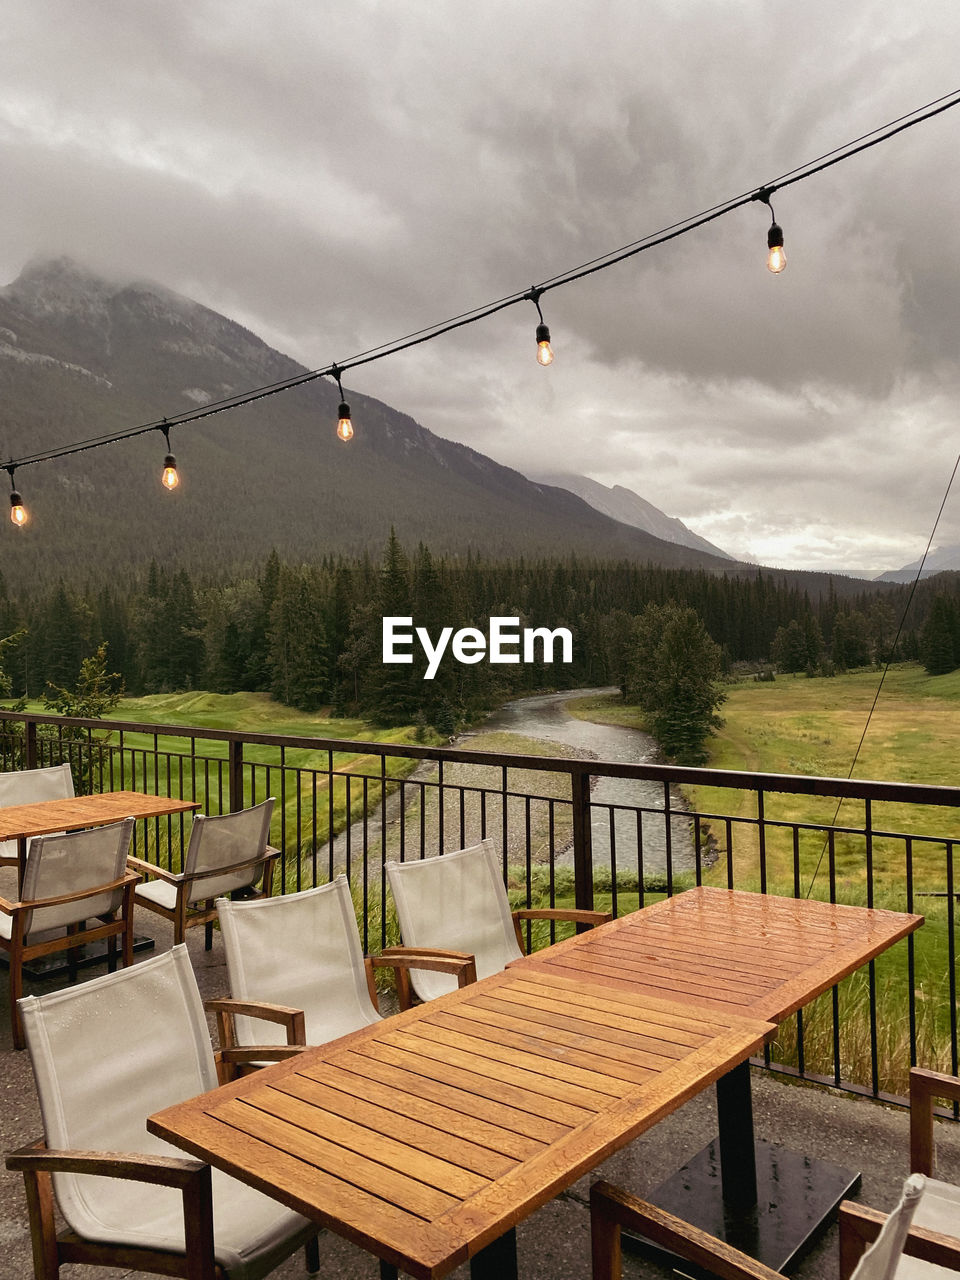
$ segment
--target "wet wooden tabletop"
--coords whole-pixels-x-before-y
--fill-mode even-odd
[[[778,1023],[923,924],[919,915],[699,886],[513,962],[512,968],[586,980],[623,991],[683,1001],[704,1009],[720,1010]]]
[[[251,1184],[423,1280],[444,1276],[640,1133],[758,1050],[774,1029],[767,1022],[713,1009],[698,1010],[641,992],[623,993],[574,977],[516,967],[150,1117],[150,1131]]]

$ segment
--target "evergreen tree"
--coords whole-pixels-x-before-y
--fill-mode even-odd
[[[628,684],[628,696],[641,706],[651,730],[665,754],[683,763],[702,764],[706,758],[705,742],[711,732],[720,722],[716,712],[725,697],[720,685],[720,648],[709,636],[700,618],[694,610],[671,601],[663,605],[650,604],[638,618],[635,631],[635,651]]]
[[[939,592],[934,598],[929,614],[920,632],[919,639],[920,657],[926,670],[933,675],[946,674],[960,665],[960,646],[958,642],[958,611],[955,598]]]

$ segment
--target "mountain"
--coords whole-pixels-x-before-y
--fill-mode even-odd
[[[587,477],[570,474],[538,475],[530,477],[536,482],[566,489],[581,498],[596,510],[620,522],[642,530],[662,540],[703,551],[730,560],[735,558],[692,531],[677,518],[669,516],[632,490],[618,485],[609,487]]]
[[[182,483],[171,495],[158,482],[166,445],[160,431],[149,429],[132,439],[17,468],[14,479],[32,518],[22,531],[3,521],[0,566],[8,585],[75,577],[81,581],[159,561],[217,574],[258,561],[273,547],[287,557],[307,559],[330,553],[380,552],[392,527],[410,547],[422,540],[437,552],[499,556],[579,555],[721,571],[731,563],[714,548],[681,545],[612,519],[565,489],[538,484],[466,446],[443,439],[394,408],[346,387],[357,435],[347,446],[334,435],[338,392],[329,378],[318,381],[170,431]],[[296,376],[305,369],[226,317],[153,283],[106,280],[65,259],[33,263],[0,293],[0,462],[86,442]]]
[[[960,571],[960,546],[953,545],[935,548],[926,559],[921,577],[926,578],[945,571]],[[876,581],[895,582],[912,582],[916,577],[921,562],[919,559],[896,570],[890,570],[876,576]]]

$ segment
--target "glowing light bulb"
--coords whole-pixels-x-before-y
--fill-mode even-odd
[[[10,495],[10,517],[13,524],[18,527],[22,527],[27,522],[28,518],[26,510],[22,502],[21,495],[16,491],[12,491]]]
[[[786,265],[786,258],[783,246],[783,232],[779,225],[773,222],[768,232],[768,250],[767,267],[772,273],[777,274],[783,271]]]
[[[550,341],[550,333],[547,325],[542,323],[537,326],[536,334],[537,348],[537,360],[543,366],[548,366],[553,362],[554,356]]]
[[[349,405],[345,402],[341,402],[339,406],[338,415],[337,434],[340,440],[347,442],[353,438],[354,434],[354,429],[352,425]]]
[[[162,471],[161,482],[165,488],[172,491],[179,485],[180,480],[176,464],[176,460],[174,455],[168,453],[165,457]]]

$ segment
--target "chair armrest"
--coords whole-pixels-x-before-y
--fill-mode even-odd
[[[948,1098],[956,1101],[960,1100],[960,1078],[950,1075],[915,1067],[910,1070],[909,1084],[910,1092],[910,1171],[932,1176],[935,1168],[933,1122],[933,1104],[935,1098]]]
[[[512,911],[515,932],[521,951],[526,949],[519,921],[539,919],[567,922],[586,925],[592,928],[612,920],[612,913],[584,909],[564,908],[527,908]]]
[[[883,1212],[849,1201],[842,1201],[838,1211],[838,1219],[840,1239],[840,1265],[839,1280],[848,1280],[865,1249],[875,1241],[888,1215]],[[903,1250],[903,1254],[954,1270],[960,1269],[960,1242],[957,1238],[913,1226],[909,1230]]]
[[[268,1062],[282,1061],[302,1053],[308,1046],[303,1044],[293,1045],[276,1045],[270,1045],[237,1047],[218,1051],[215,1055],[215,1064],[217,1068],[218,1081],[221,1085],[235,1081],[240,1073],[236,1068],[253,1065],[258,1067]]]
[[[370,968],[390,968],[394,970],[399,1003],[401,1010],[409,1008],[413,1003],[408,974],[410,969],[417,969],[446,972],[456,976],[460,988],[477,981],[475,959],[473,954],[451,950],[424,948],[390,947],[384,949],[379,955],[365,958]]]
[[[10,902],[0,897],[0,912],[11,915],[18,911],[31,910],[64,905],[120,889],[129,884],[136,883],[141,879],[138,873],[129,872],[120,878],[106,884],[93,886],[67,894],[15,902]]]
[[[217,1015],[218,1037],[222,1052],[226,1053],[245,1046],[238,1046],[235,1033],[235,1017],[239,1014],[279,1024],[286,1028],[287,1044],[293,1046],[304,1046],[306,1039],[303,1010],[297,1008],[262,1002],[244,1001],[228,998],[206,1000],[203,1005],[206,1011]]]
[[[177,878],[177,882],[190,883],[194,881],[214,878],[248,869],[261,863],[266,867],[270,866],[279,854],[279,851],[268,846],[263,853],[254,857],[245,858],[236,863],[220,866],[206,867],[187,873],[181,873]]]
[[[605,1182],[597,1182],[591,1188],[590,1198],[594,1280],[613,1280],[621,1275],[621,1228],[626,1227],[724,1280],[778,1280],[780,1274],[686,1222]]]
[[[164,868],[129,854],[127,860],[127,867],[144,875],[149,875],[166,881],[176,886],[180,885],[185,877],[180,873],[173,873]]]
[[[185,1252],[187,1257],[198,1259],[197,1278],[215,1279],[211,1166],[189,1158],[117,1152],[47,1150],[42,1141],[10,1153],[6,1159],[6,1168],[23,1172],[34,1253],[39,1268],[42,1258],[52,1265],[47,1274],[58,1274],[58,1252],[51,1174],[58,1171],[129,1180],[179,1189],[182,1200]]]
[[[184,1189],[193,1187],[197,1176],[205,1173],[209,1178],[209,1167],[202,1162],[191,1158],[116,1152],[47,1149],[41,1141],[8,1153],[5,1166],[10,1170],[29,1172],[63,1172],[93,1174],[99,1176],[132,1180]]]

